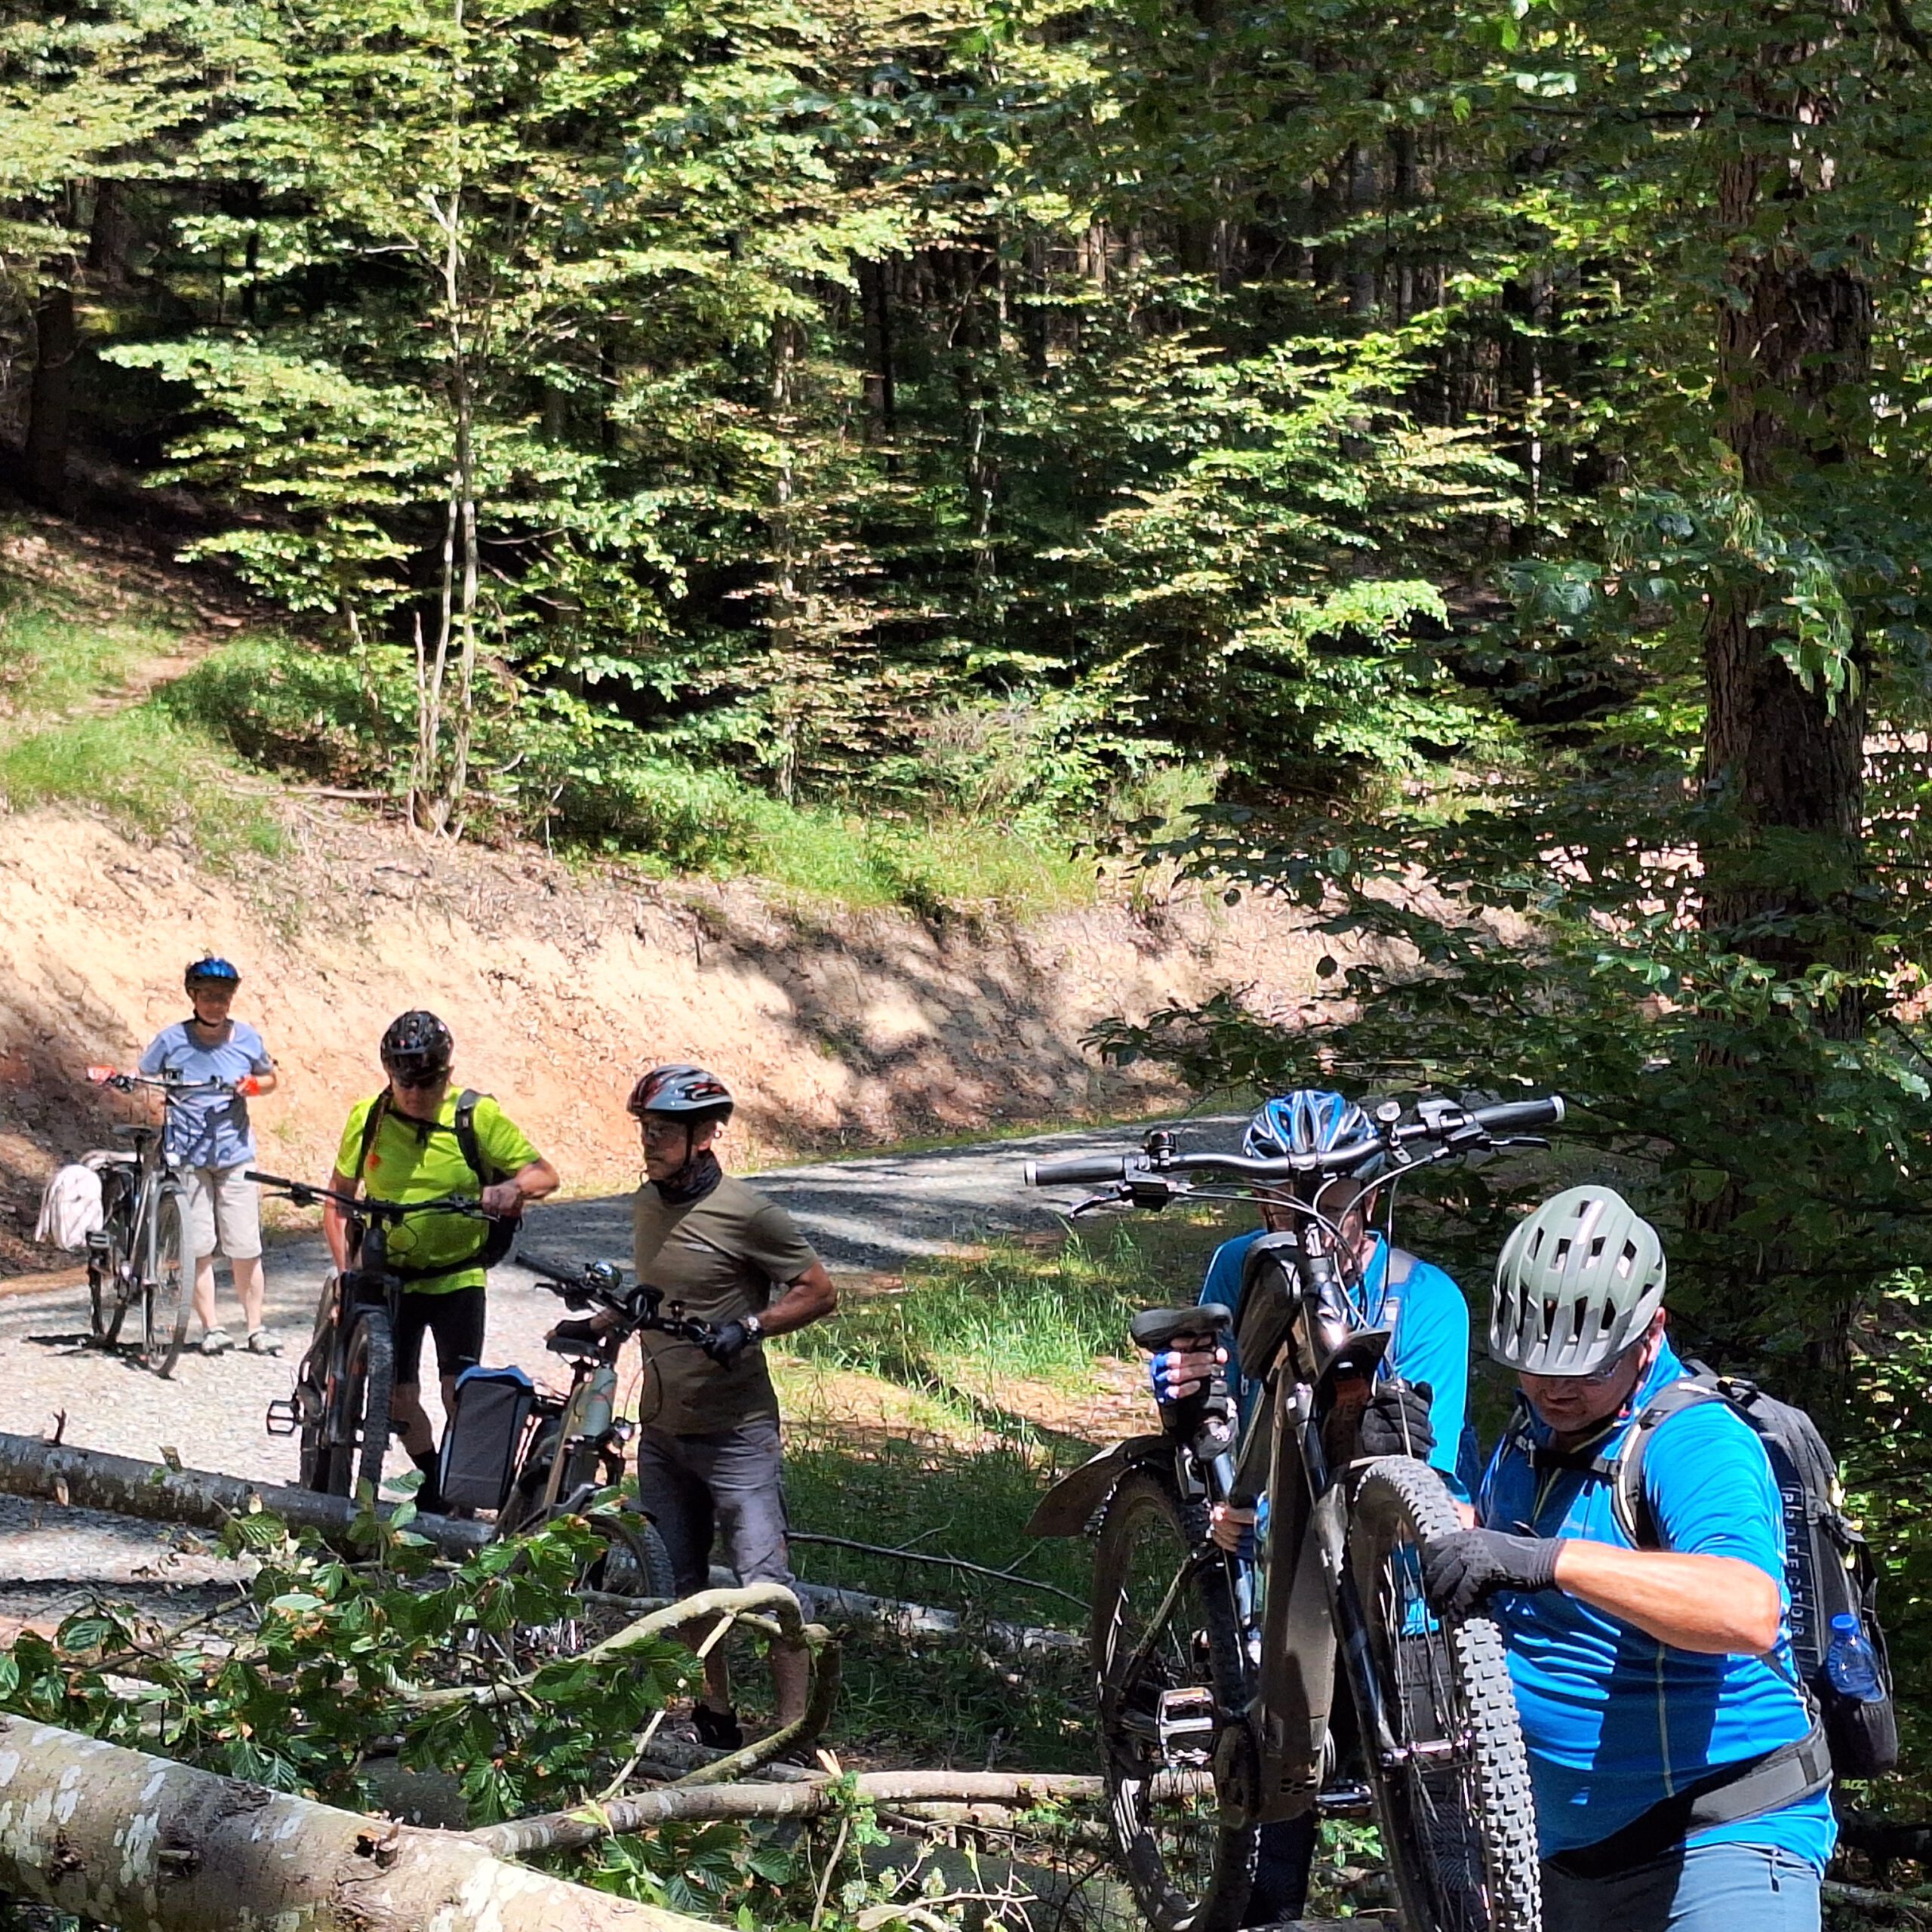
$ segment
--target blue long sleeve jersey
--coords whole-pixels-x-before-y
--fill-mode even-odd
[[[1466,1424],[1470,1338],[1468,1306],[1459,1287],[1443,1270],[1419,1259],[1401,1287],[1390,1349],[1383,1372],[1430,1386],[1430,1417],[1436,1441],[1428,1460],[1465,1499],[1472,1492],[1478,1468],[1475,1440]],[[1238,1311],[1247,1251],[1265,1231],[1258,1229],[1222,1243],[1211,1258],[1198,1300],[1219,1303]],[[1383,1319],[1389,1251],[1386,1241],[1377,1235],[1363,1284],[1368,1306]],[[1251,1387],[1242,1375],[1232,1334],[1222,1337],[1229,1356],[1229,1383],[1244,1409]]]

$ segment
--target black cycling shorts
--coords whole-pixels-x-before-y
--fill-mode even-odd
[[[439,1375],[448,1380],[481,1361],[485,1328],[485,1289],[479,1285],[441,1293],[405,1291],[401,1295],[393,1343],[395,1383],[399,1386],[417,1386],[425,1331],[435,1337]]]

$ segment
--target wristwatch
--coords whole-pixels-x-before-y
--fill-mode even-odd
[[[762,1321],[758,1315],[753,1314],[743,1318],[742,1325],[749,1341],[755,1343],[761,1340],[764,1332]]]

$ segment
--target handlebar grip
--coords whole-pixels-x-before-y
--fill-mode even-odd
[[[532,1251],[519,1247],[513,1256],[517,1264],[545,1278],[573,1286],[577,1285],[582,1271],[574,1265],[539,1255]]]
[[[1027,1186],[1046,1186],[1063,1183],[1086,1183],[1124,1180],[1136,1157],[1131,1155],[1115,1154],[1106,1155],[1088,1156],[1044,1164],[1029,1160],[1023,1164],[1023,1177]]]
[[[1565,1116],[1565,1104],[1560,1094],[1531,1100],[1506,1103],[1472,1110],[1471,1118],[1486,1131],[1492,1133],[1531,1131],[1558,1125]]]

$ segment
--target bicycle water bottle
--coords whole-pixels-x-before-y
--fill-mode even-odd
[[[1873,1703],[1884,1702],[1886,1695],[1876,1655],[1863,1632],[1857,1616],[1843,1613],[1832,1618],[1832,1636],[1823,1665],[1830,1684],[1841,1696],[1859,1703]]]
[[[589,1380],[580,1414],[581,1435],[592,1441],[601,1438],[611,1428],[615,1404],[617,1378],[614,1369],[601,1364]]]

